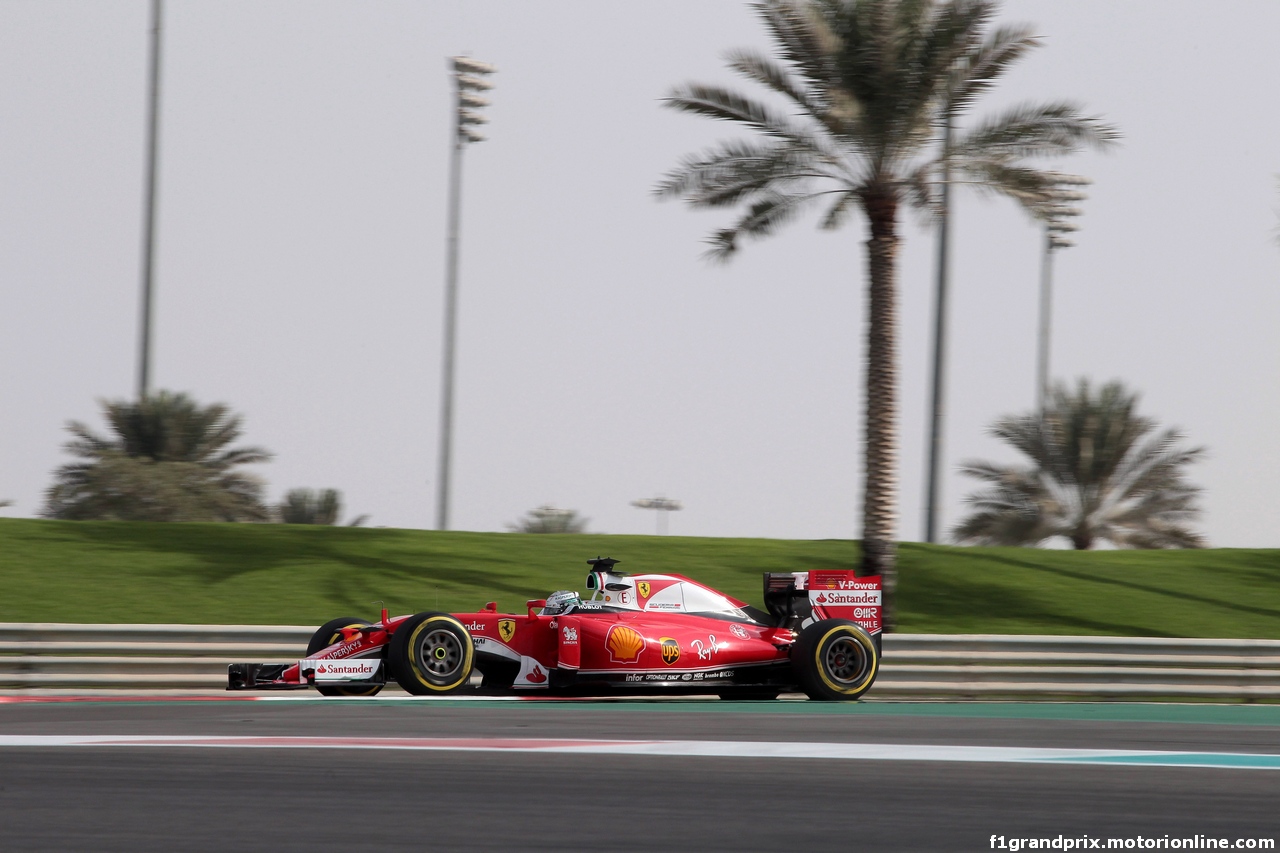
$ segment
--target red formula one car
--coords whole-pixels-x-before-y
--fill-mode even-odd
[[[593,596],[585,601],[574,591],[559,591],[542,600],[528,601],[526,614],[499,614],[493,602],[477,613],[429,613],[389,618],[386,609],[376,624],[353,618],[338,618],[318,628],[302,660],[290,664],[232,663],[228,677],[228,690],[316,689],[328,696],[372,696],[391,679],[412,695],[442,695],[471,689],[473,673],[481,674],[481,691],[547,691],[580,695],[637,692],[715,693],[724,698],[773,698],[782,692],[801,690],[813,699],[855,700],[871,686],[878,672],[881,623],[880,577],[856,577],[854,571],[838,570],[764,574],[764,611],[680,575],[615,572],[616,559],[592,559],[586,586]]]

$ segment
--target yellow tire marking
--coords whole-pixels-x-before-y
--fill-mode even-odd
[[[857,692],[865,687],[875,675],[878,667],[878,661],[876,657],[873,644],[867,645],[861,632],[851,631],[846,625],[832,627],[815,646],[816,668],[820,677],[832,690],[845,695]],[[822,651],[827,640],[836,632],[845,632],[855,639],[857,643],[867,651],[870,662],[869,672],[865,678],[855,686],[848,686],[838,685],[828,678],[821,661]]]
[[[407,645],[410,652],[410,667],[420,684],[434,691],[447,691],[456,687],[469,677],[471,671],[474,643],[464,643],[465,651],[463,666],[461,667],[462,677],[447,685],[436,685],[426,680],[419,668],[416,656],[413,652],[418,637],[427,626],[437,622],[445,622],[455,625],[462,630],[462,633],[467,634],[465,627],[452,617],[436,616],[423,621],[413,632]]]

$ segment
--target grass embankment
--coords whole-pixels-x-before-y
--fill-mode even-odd
[[[590,535],[526,535],[270,525],[64,522],[0,519],[0,621],[316,624],[341,615],[376,616],[379,599],[395,614],[431,609],[474,610],[490,599],[508,611],[558,588],[580,588],[591,556],[617,557],[625,571],[677,571],[759,605],[762,572],[854,567],[858,558],[857,542]],[[900,551],[900,630],[905,632],[1098,634],[1104,635],[1280,638],[1280,550],[1213,550],[1165,552],[1069,552],[1006,548],[964,548],[904,544]]]

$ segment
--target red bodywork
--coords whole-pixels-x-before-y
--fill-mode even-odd
[[[856,622],[878,639],[881,627],[880,577],[857,577],[850,569],[766,575],[766,600],[772,583],[790,597],[784,614],[775,599],[767,613],[680,575],[595,573],[596,597],[566,614],[540,615],[544,600],[529,601],[523,614],[499,613],[492,602],[477,613],[453,613],[475,642],[475,668],[485,675],[485,684],[520,690],[589,685],[703,688],[762,685],[784,688],[791,684],[790,654],[800,626],[817,620],[836,618]],[[390,618],[384,609],[378,624],[341,630],[344,639],[292,665],[275,669],[268,680],[250,680],[231,689],[288,689],[324,681],[331,668],[370,667],[374,659],[383,661],[375,678],[387,680],[386,654],[392,635],[410,616]]]

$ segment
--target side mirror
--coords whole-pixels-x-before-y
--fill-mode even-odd
[[[528,616],[533,617],[537,615],[537,612],[546,606],[546,599],[536,599],[534,600],[528,600],[526,604],[528,611]]]

